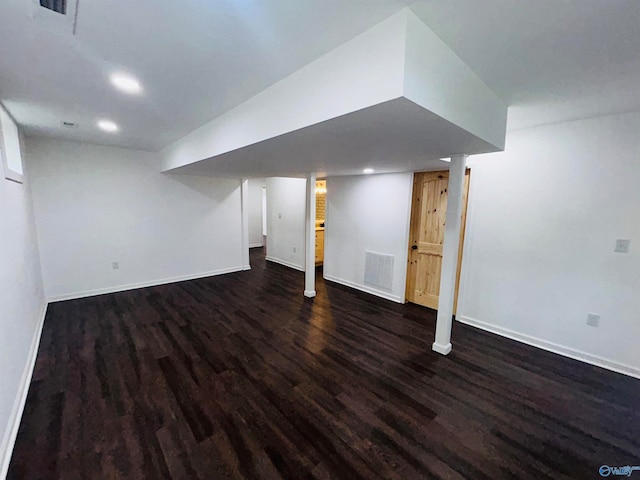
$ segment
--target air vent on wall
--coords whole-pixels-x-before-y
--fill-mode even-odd
[[[43,27],[57,34],[68,34],[75,35],[77,30],[79,6],[79,0],[21,0],[30,3],[30,17],[37,23],[39,27]]]
[[[40,6],[61,14],[66,16],[67,7],[66,0],[40,0]]]
[[[367,251],[365,253],[365,269],[364,282],[369,285],[389,290],[392,288],[394,256]]]

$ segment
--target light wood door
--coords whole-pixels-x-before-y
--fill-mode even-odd
[[[409,250],[409,263],[406,294],[407,300],[430,308],[437,309],[438,305],[445,225],[448,193],[448,185],[449,171],[415,173],[414,181]],[[461,233],[461,238],[458,256],[458,264],[454,308],[454,314],[457,304],[458,288],[466,217],[470,170],[467,169],[464,182]]]
[[[317,266],[323,264],[324,250],[324,230],[316,230],[315,235],[315,265]]]

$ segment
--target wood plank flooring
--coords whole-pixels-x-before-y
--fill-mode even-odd
[[[263,261],[260,250],[251,250],[251,271],[49,305],[36,367],[9,472],[8,479],[226,479],[398,479],[431,478],[466,479],[596,479],[600,465],[640,465],[640,381],[580,363],[459,324],[454,325],[454,350],[447,358],[431,352],[435,320],[433,311],[413,305],[399,305],[319,280],[316,299],[303,298],[303,273]]]

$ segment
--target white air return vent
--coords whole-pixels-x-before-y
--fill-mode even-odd
[[[48,9],[63,15],[65,15],[67,8],[66,9],[67,1],[65,0],[40,0],[40,6]]]
[[[365,253],[365,266],[364,283],[368,285],[388,290],[392,288],[394,256],[367,251]]]
[[[77,24],[78,0],[31,0],[31,18],[39,25],[41,25],[53,32],[61,34],[70,34],[74,36]]]

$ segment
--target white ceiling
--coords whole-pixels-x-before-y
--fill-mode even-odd
[[[1,0],[0,5],[0,99],[27,132],[157,151],[165,146],[409,4],[414,12],[428,25],[510,106],[510,128],[513,128],[640,109],[640,0],[417,0],[188,0],[159,2],[152,0],[80,0],[77,36],[51,28],[31,18],[36,0]],[[107,77],[117,69],[135,74],[145,86],[145,95],[131,98],[113,90]],[[115,136],[96,130],[95,120],[105,117],[118,122],[122,131]],[[65,129],[59,125],[63,119],[80,123],[77,129]]]
[[[640,109],[640,0],[423,0],[412,5],[412,10],[475,71],[496,94],[510,106],[508,128],[512,129]]]
[[[31,18],[36,0],[1,0],[0,5],[0,99],[19,123],[29,132],[151,150],[162,148],[391,15],[408,4],[403,0],[166,0],[80,0],[76,37]],[[145,95],[133,98],[114,91],[109,82],[109,74],[120,69],[134,74],[144,85]],[[104,134],[95,128],[95,121],[103,116],[120,124],[121,132],[117,135]],[[61,120],[78,121],[78,129],[62,129]]]

